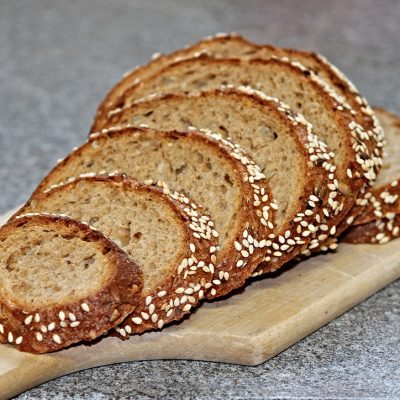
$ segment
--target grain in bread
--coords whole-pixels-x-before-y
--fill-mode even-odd
[[[192,200],[186,205],[181,195],[177,197],[167,189],[152,185],[141,184],[123,176],[96,176],[83,178],[78,177],[70,182],[39,195],[26,204],[18,213],[37,212],[63,213],[74,219],[85,222],[93,226],[119,245],[121,249],[140,265],[143,272],[143,289],[141,299],[137,301],[137,307],[117,331],[123,336],[133,333],[139,333],[151,329],[160,329],[166,324],[182,318],[199,303],[205,291],[210,291],[213,279],[219,279],[218,270],[212,273],[209,267],[211,260],[211,248],[217,246],[217,240],[213,235],[212,221]]]
[[[274,201],[278,206],[275,222],[275,238],[271,242],[271,246],[267,253],[267,262],[262,264],[264,271],[276,270],[283,264],[308,247],[315,248],[326,238],[327,231],[321,231],[321,226],[325,229],[327,222],[322,210],[323,205],[330,208],[328,200],[335,192],[335,175],[330,172],[327,163],[329,152],[312,132],[310,124],[300,115],[295,113],[276,98],[269,98],[262,93],[244,87],[204,91],[199,94],[169,94],[138,102],[118,112],[113,113],[107,122],[106,128],[115,126],[142,125],[163,130],[171,130],[210,129],[240,145],[252,156],[268,179]]]
[[[217,135],[194,132],[161,132],[148,129],[126,128],[93,135],[88,142],[73,152],[63,161],[56,166],[42,182],[33,196],[73,177],[82,174],[92,173],[96,174],[109,173],[116,170],[140,181],[159,180],[166,182],[172,189],[183,193],[204,207],[214,222],[219,235],[219,245],[221,249],[212,261],[212,270],[218,263],[222,278],[213,280],[214,287],[205,296],[213,297],[222,295],[237,287],[241,286],[263,258],[266,250],[266,239],[273,229],[274,211],[267,181],[257,165],[237,146]]]
[[[47,215],[29,215],[16,218],[0,228],[0,341],[14,345],[20,350],[35,353],[56,351],[77,342],[93,340],[119,324],[130,313],[135,309],[143,284],[142,272],[136,263],[131,260],[111,241],[99,232],[81,223],[66,217]]]

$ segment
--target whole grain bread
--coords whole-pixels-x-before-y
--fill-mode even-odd
[[[300,115],[295,113],[276,98],[269,98],[262,93],[244,87],[204,91],[199,94],[167,94],[148,100],[140,101],[112,115],[107,122],[106,128],[116,126],[144,126],[164,130],[210,129],[240,145],[252,156],[268,179],[274,201],[278,206],[275,222],[275,238],[271,240],[271,246],[267,253],[267,260],[257,269],[257,274],[277,269],[300,252],[308,252],[307,247],[315,248],[326,239],[330,226],[322,210],[325,206],[329,209],[328,199],[335,191],[335,175],[330,172],[326,162],[330,159],[329,152],[313,133],[311,125]]]
[[[222,85],[250,85],[270,95],[278,97],[296,111],[302,113],[313,126],[315,134],[326,143],[335,154],[335,164],[332,169],[337,175],[338,195],[330,200],[336,209],[333,215],[334,225],[338,224],[351,209],[356,199],[367,183],[371,183],[375,178],[374,166],[370,163],[370,152],[363,142],[365,133],[360,129],[349,111],[331,89],[312,73],[296,63],[275,59],[265,60],[255,59],[249,61],[236,59],[217,59],[203,55],[192,59],[188,59],[174,63],[150,78],[143,80],[124,94],[124,104],[128,106],[139,99],[154,93],[182,92],[186,93],[209,89],[218,88]]]
[[[49,215],[29,215],[16,218],[0,228],[0,342],[14,345],[20,350],[35,353],[56,351],[77,342],[93,340],[119,324],[135,308],[143,286],[142,270],[131,260],[111,241],[98,231],[69,218]]]
[[[399,236],[400,224],[399,225],[400,203],[400,165],[399,161],[400,149],[400,117],[382,108],[376,108],[375,112],[379,119],[384,129],[387,143],[385,146],[385,155],[383,159],[383,166],[373,187],[366,193],[364,198],[357,201],[357,217],[351,222],[351,226],[345,234],[343,240],[350,243],[384,243]]]
[[[273,57],[286,57],[293,61],[299,62],[319,76],[339,94],[352,108],[355,120],[367,134],[363,137],[364,143],[372,150],[371,158],[375,164],[375,174],[379,169],[383,143],[383,134],[378,122],[366,100],[344,74],[324,57],[313,52],[301,50],[279,48],[269,45],[257,45],[236,34],[221,34],[201,40],[195,44],[166,55],[157,54],[152,61],[127,73],[111,90],[99,106],[93,126],[94,130],[101,130],[102,124],[107,118],[107,114],[114,109],[121,106],[120,100],[122,95],[133,86],[171,64],[181,59],[195,57],[204,52],[218,58],[236,58],[249,59],[258,58],[267,59]]]
[[[63,213],[74,219],[85,222],[93,226],[119,245],[121,249],[140,265],[143,272],[144,281],[141,301],[137,301],[137,307],[117,331],[123,336],[133,333],[139,333],[152,329],[160,329],[169,322],[182,318],[203,299],[204,292],[211,290],[213,279],[219,279],[218,270],[212,273],[209,267],[211,260],[210,248],[218,246],[217,240],[213,235],[213,223],[203,210],[191,201],[186,205],[181,195],[177,197],[166,188],[141,184],[123,176],[102,177],[96,176],[76,179],[40,195],[31,200],[17,213],[38,212]]]
[[[235,288],[241,286],[263,258],[266,251],[266,239],[272,234],[274,217],[274,207],[267,182],[259,167],[237,146],[217,135],[194,132],[161,132],[148,129],[126,128],[112,130],[106,133],[93,135],[88,142],[73,152],[63,161],[55,167],[41,183],[34,196],[72,177],[88,173],[101,174],[116,171],[123,173],[140,181],[159,180],[166,182],[171,188],[187,195],[199,204],[203,205],[215,223],[215,228],[219,234],[219,245],[221,249],[213,258],[209,268],[214,270],[216,263],[223,278],[213,280],[214,287],[205,295],[210,298],[223,295]],[[213,253],[218,248],[212,248]]]

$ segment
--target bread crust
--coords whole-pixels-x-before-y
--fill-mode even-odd
[[[351,227],[342,237],[342,241],[346,243],[359,244],[383,244],[399,237],[400,235],[400,214],[394,214],[392,219],[382,218]]]
[[[400,177],[392,176],[393,180],[379,185],[375,185],[365,193],[364,197],[358,200],[355,206],[355,217],[348,220],[346,225],[343,230],[347,230],[344,235],[343,240],[350,243],[384,243],[397,237],[400,226],[399,220],[400,208]],[[384,124],[385,129],[392,130],[397,133],[400,132],[400,117],[382,108],[375,108],[378,116],[386,120]]]
[[[237,219],[239,228],[235,235],[235,240],[230,243],[225,252],[219,251],[214,268],[218,268],[218,278],[213,280],[212,285],[204,295],[208,299],[223,296],[236,288],[241,287],[264,257],[266,250],[266,239],[272,234],[275,211],[267,181],[259,168],[249,156],[239,147],[217,135],[207,132],[179,132],[175,131],[165,132],[141,128],[111,128],[110,130],[91,135],[87,143],[75,150],[56,166],[43,180],[32,196],[34,198],[44,191],[49,190],[60,183],[57,177],[58,172],[64,170],[85,153],[92,155],[94,159],[99,156],[102,147],[106,141],[117,140],[131,137],[139,140],[142,135],[151,135],[159,140],[164,138],[176,140],[186,140],[193,146],[200,142],[210,147],[210,151],[214,151],[222,155],[239,180],[241,196]],[[110,171],[101,172],[97,171],[88,174],[98,175],[104,173],[108,175]],[[129,171],[124,171],[122,166],[116,174],[125,173],[129,176]],[[255,202],[255,194],[259,197],[259,202]],[[173,191],[173,183],[167,183]],[[87,174],[87,170],[77,172]]]
[[[0,298],[0,342],[5,343],[10,343],[19,350],[34,353],[42,353],[56,351],[78,342],[93,340],[116,326],[131,312],[137,307],[137,301],[143,286],[143,280],[142,273],[138,265],[132,261],[112,242],[101,233],[82,223],[69,218],[51,215],[25,215],[10,221],[0,229],[0,239],[5,238],[13,230],[36,225],[62,233],[66,232],[98,244],[100,250],[108,252],[109,266],[113,270],[109,278],[99,292],[69,304],[62,304],[41,308],[23,309],[2,294]]]
[[[110,115],[106,128],[132,126],[123,122],[137,113],[142,113],[150,109],[157,109],[161,104],[170,103],[174,114],[178,112],[175,104],[189,100],[197,100],[206,99],[212,105],[219,96],[225,99],[247,100],[242,107],[256,106],[275,116],[279,121],[287,126],[287,130],[296,143],[296,149],[305,165],[303,190],[297,201],[297,208],[292,214],[287,216],[287,221],[282,227],[279,232],[275,231],[275,237],[269,240],[270,245],[263,263],[259,265],[253,275],[259,275],[263,273],[277,270],[285,263],[300,253],[309,254],[309,248],[313,249],[326,239],[332,224],[324,213],[323,207],[327,213],[335,212],[330,208],[329,197],[335,197],[337,192],[334,182],[337,175],[331,171],[328,162],[331,158],[328,150],[313,133],[311,125],[300,115],[292,111],[287,105],[275,98],[269,97],[262,93],[247,87],[229,88],[213,89],[195,94],[167,94],[158,96],[148,100],[142,100]],[[239,105],[235,112],[240,113]],[[231,137],[231,133],[227,131],[227,136]],[[191,106],[196,107],[196,102],[194,102]],[[253,134],[249,129],[249,135]]]

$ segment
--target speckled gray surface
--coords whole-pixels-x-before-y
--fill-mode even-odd
[[[323,53],[346,72],[372,104],[385,106],[400,113],[400,1],[392,0],[287,1],[235,0],[203,1],[101,0],[67,1],[0,0],[0,212],[4,212],[25,200],[40,179],[56,160],[85,138],[95,108],[108,88],[127,70],[136,64],[145,62],[153,52],[173,50],[206,35],[222,31],[237,31],[257,41],[312,49]],[[400,398],[399,289],[399,281],[272,360],[258,367],[246,367],[199,362],[161,361],[131,363],[94,369],[55,380],[21,395],[19,399],[35,399],[192,398],[248,399],[253,398]]]

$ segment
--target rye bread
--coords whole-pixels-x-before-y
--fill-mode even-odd
[[[399,161],[400,149],[400,117],[388,111],[381,108],[376,108],[375,112],[379,119],[384,129],[387,143],[384,148],[385,152],[382,168],[374,185],[366,194],[364,198],[357,201],[357,216],[353,221],[349,221],[352,225],[345,234],[343,240],[352,243],[384,243],[399,236],[400,192],[400,165]]]
[[[209,90],[196,94],[167,94],[148,100],[140,101],[110,116],[106,128],[116,126],[146,126],[157,129],[186,131],[192,129],[209,129],[241,145],[247,153],[251,154],[255,161],[267,178],[274,201],[278,206],[275,222],[275,237],[268,252],[266,261],[256,273],[276,270],[300,252],[308,253],[307,247],[315,248],[326,238],[331,227],[324,214],[322,208],[330,208],[328,200],[335,192],[335,174],[331,173],[326,161],[330,159],[329,152],[312,132],[312,127],[302,116],[293,112],[284,104],[275,98],[269,98],[262,93],[243,87],[238,88]]]
[[[0,342],[12,344],[20,350],[35,353],[53,352],[78,342],[93,340],[116,326],[135,309],[143,286],[142,270],[131,260],[111,241],[98,231],[69,218],[49,215],[31,215],[18,217],[0,228]]]
[[[107,174],[115,170],[141,181],[151,180],[164,181],[173,189],[183,193],[198,203],[203,205],[215,223],[215,228],[219,234],[219,245],[221,249],[213,260],[212,269],[217,263],[223,280],[217,279],[213,281],[214,287],[205,295],[209,298],[223,295],[235,288],[242,286],[246,278],[251,275],[265,254],[267,236],[272,235],[274,216],[274,206],[265,177],[251,159],[237,146],[217,135],[194,132],[161,132],[149,129],[127,128],[125,129],[114,129],[104,133],[92,135],[88,142],[73,152],[53,169],[41,183],[33,196],[73,177],[82,174]]]
[[[209,37],[185,48],[165,55],[158,54],[146,65],[138,67],[124,75],[122,79],[113,87],[99,106],[93,126],[93,130],[99,130],[110,111],[121,106],[120,100],[122,95],[133,86],[171,64],[181,59],[195,57],[204,52],[218,58],[240,58],[245,59],[260,58],[267,59],[273,57],[286,57],[293,61],[299,62],[319,76],[339,94],[352,108],[355,120],[367,134],[362,138],[371,151],[371,155],[375,164],[375,173],[378,171],[382,154],[383,138],[383,133],[375,116],[364,97],[362,97],[356,88],[342,72],[324,57],[316,53],[302,50],[280,48],[269,45],[258,45],[236,34],[220,34],[213,37]]]
[[[37,212],[61,213],[95,227],[112,240],[133,260],[139,263],[143,272],[144,281],[141,301],[137,300],[137,307],[118,330],[121,335],[143,332],[152,329],[160,329],[166,324],[184,317],[192,308],[196,307],[206,291],[210,290],[213,279],[219,279],[218,269],[213,274],[209,268],[212,253],[210,249],[217,246],[217,240],[213,235],[212,221],[202,210],[191,201],[187,204],[183,202],[183,196],[177,197],[166,188],[141,184],[123,176],[102,177],[96,176],[76,179],[40,195],[28,202],[18,213]],[[190,250],[193,245],[196,251]]]

